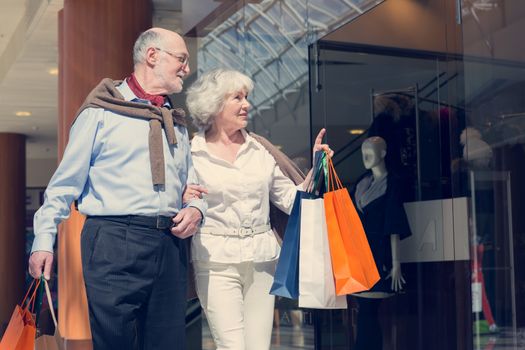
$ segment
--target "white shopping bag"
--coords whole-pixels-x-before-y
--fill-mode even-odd
[[[332,268],[323,199],[301,199],[301,206],[300,238],[299,261],[299,307],[323,309],[347,309],[346,296],[336,296],[335,289],[335,283]]]

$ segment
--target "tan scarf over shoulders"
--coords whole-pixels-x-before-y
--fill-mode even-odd
[[[175,123],[186,127],[185,112],[180,108],[176,108],[171,110],[165,107],[158,107],[148,104],[138,102],[126,101],[116,87],[120,85],[123,81],[115,81],[108,78],[105,78],[93,89],[77,112],[75,120],[82,111],[87,108],[101,108],[124,116],[149,120],[150,127],[149,136],[149,145],[150,163],[153,185],[165,185],[165,164],[161,131],[163,128],[169,145],[175,145],[177,142],[174,129]]]
[[[289,178],[297,185],[303,182],[306,176],[302,172],[292,160],[265,138],[250,131],[249,135],[253,137],[258,142],[273,156],[277,164],[285,176]],[[270,208],[270,221],[272,228],[277,235],[282,239],[285,231],[288,219],[288,215],[283,212],[271,203]]]

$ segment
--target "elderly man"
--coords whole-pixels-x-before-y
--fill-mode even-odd
[[[29,263],[29,270],[32,276],[50,278],[57,224],[69,216],[72,202],[78,200],[78,210],[87,216],[81,239],[82,264],[88,300],[90,321],[94,350],[141,349],[184,349],[187,261],[187,251],[183,239],[193,235],[202,221],[206,208],[205,202],[198,197],[183,206],[182,195],[187,183],[196,183],[183,111],[174,108],[166,95],[181,92],[184,78],[189,73],[188,52],[183,38],[174,32],[158,28],[153,28],[141,34],[135,43],[133,53],[134,73],[123,81],[103,80],[89,95],[81,108],[71,129],[69,141],[62,160],[51,180],[45,194],[45,202],[35,215],[34,222],[35,238]]]

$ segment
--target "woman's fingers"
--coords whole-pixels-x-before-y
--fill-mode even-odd
[[[315,140],[314,145],[321,145],[322,141],[323,138],[326,132],[326,129],[324,128],[322,128],[319,132]]]
[[[329,157],[332,157],[334,153],[334,151],[330,148],[328,144],[322,144],[318,145],[315,146],[318,146],[314,149],[314,153],[316,151],[323,151],[327,153]]]
[[[204,186],[195,184],[188,184],[187,187],[187,191],[190,196],[196,198],[202,198],[202,194],[206,194],[209,192],[208,191]]]
[[[334,151],[330,148],[328,144],[322,144],[323,137],[324,137],[326,133],[326,129],[322,128],[319,132],[315,140],[313,150],[314,154],[318,151],[323,151],[327,153],[329,157],[333,157]]]

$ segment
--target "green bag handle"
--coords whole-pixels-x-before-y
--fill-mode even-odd
[[[317,193],[319,191],[321,183],[321,176],[322,176],[325,184],[325,188],[328,192],[328,163],[327,159],[328,157],[327,153],[323,151],[315,167],[314,171],[313,182],[314,186],[312,190],[313,193]]]
[[[35,323],[38,324],[39,319],[41,311],[43,298],[44,290],[45,289],[44,284],[47,283],[43,275],[39,278],[39,283],[36,288],[37,288],[36,296],[34,300],[33,308],[33,312],[35,315]]]
[[[308,192],[312,193],[316,193],[319,189],[321,181],[320,180],[323,168],[323,162],[325,162],[326,154],[323,152],[316,161],[314,165],[313,172],[313,174],[307,188],[313,187]]]

